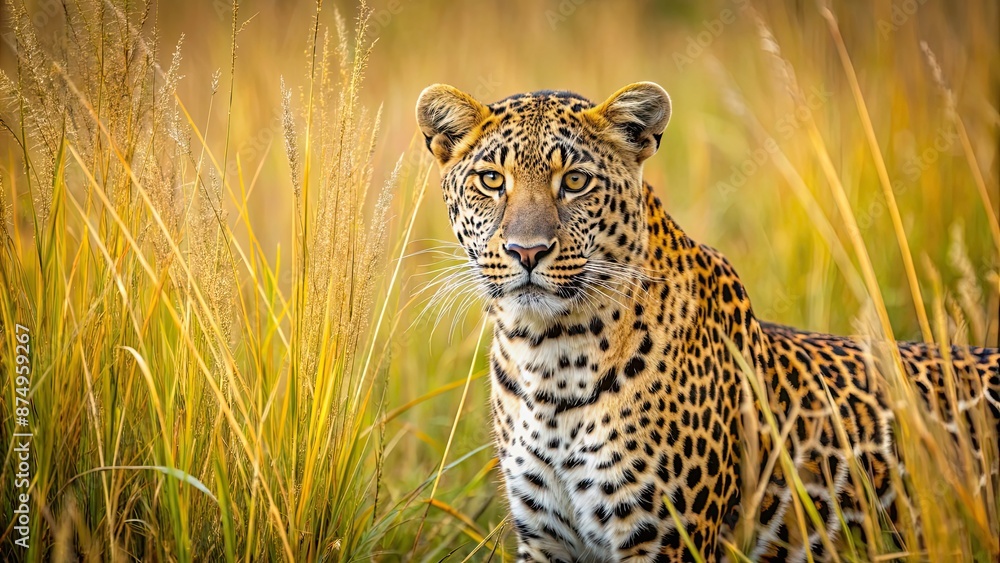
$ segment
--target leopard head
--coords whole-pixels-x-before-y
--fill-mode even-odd
[[[429,149],[441,167],[443,195],[452,228],[468,256],[475,275],[488,298],[521,314],[550,316],[568,313],[574,306],[612,292],[615,281],[633,272],[645,262],[648,244],[642,163],[656,151],[671,114],[670,98],[662,87],[646,81],[624,87],[598,106],[573,93],[546,91],[515,95],[488,105],[453,87],[439,84],[424,89],[416,106],[417,121]]]

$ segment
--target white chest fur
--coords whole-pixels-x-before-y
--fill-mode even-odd
[[[568,560],[602,560],[633,532],[636,522],[611,517],[618,511],[631,510],[637,492],[648,486],[650,499],[656,490],[651,471],[638,476],[630,465],[621,461],[622,432],[608,413],[622,407],[625,393],[618,392],[619,378],[601,351],[608,348],[606,331],[602,327],[562,323],[544,333],[501,329],[495,334],[493,350],[494,377],[493,394],[499,456],[513,518],[523,533],[542,532],[539,542],[552,554]]]

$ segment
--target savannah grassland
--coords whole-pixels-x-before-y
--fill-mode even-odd
[[[691,236],[726,252],[749,289],[758,317],[823,331],[997,346],[1000,254],[997,145],[1000,68],[996,3],[925,0],[825,2],[615,2],[587,0],[446,3],[438,0],[375,0],[365,9],[351,2],[203,1],[40,0],[5,0],[0,19],[0,194],[0,446],[0,558],[45,561],[511,560],[513,543],[490,446],[485,351],[489,333],[473,293],[462,283],[460,258],[439,197],[438,174],[417,137],[412,108],[422,87],[445,81],[489,102],[520,91],[550,88],[576,91],[599,101],[630,81],[655,80],[673,95],[673,120],[644,175]],[[873,541],[851,543],[838,557],[845,561],[996,560],[1000,501],[995,479],[979,490],[977,462],[900,390],[896,412],[911,473],[907,495],[927,537],[921,546],[908,528],[899,530],[907,545],[896,546],[875,512],[866,523]],[[16,323],[31,329],[29,391],[31,432],[30,550],[14,545],[16,394]],[[754,533],[742,528],[731,546],[734,561]],[[996,440],[986,440],[984,464],[997,463]],[[799,518],[811,518],[811,505],[803,499]]]

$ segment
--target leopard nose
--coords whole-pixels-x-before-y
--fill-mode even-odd
[[[522,266],[530,273],[541,259],[550,253],[554,245],[554,243],[525,247],[516,244],[508,243],[505,246],[506,252],[514,258],[518,259]]]

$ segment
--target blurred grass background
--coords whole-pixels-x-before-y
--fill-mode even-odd
[[[413,108],[418,92],[431,83],[447,82],[487,102],[535,89],[567,89],[600,101],[625,84],[646,79],[662,84],[673,97],[673,117],[658,154],[646,163],[645,173],[670,212],[694,239],[723,250],[741,274],[760,318],[820,331],[852,334],[865,307],[848,231],[819,163],[806,124],[815,122],[849,198],[898,339],[922,339],[920,322],[875,163],[822,3],[807,1],[618,2],[583,0],[454,3],[435,0],[372,0],[367,39],[377,39],[356,94],[370,117],[352,123],[359,143],[334,145],[353,150],[374,131],[371,117],[381,106],[380,125],[372,153],[357,160],[373,179],[347,179],[358,201],[355,250],[366,244],[364,224],[378,215],[379,190],[402,155],[402,172],[391,184],[384,274],[374,283],[374,302],[361,307],[374,320],[387,302],[384,324],[361,323],[358,351],[377,350],[370,405],[353,437],[388,413],[391,418],[357,457],[360,477],[351,509],[326,522],[313,517],[284,548],[271,518],[283,521],[295,504],[275,502],[274,511],[234,500],[236,533],[218,529],[218,509],[162,474],[139,472],[120,478],[124,498],[110,509],[97,473],[68,479],[100,465],[84,424],[58,419],[36,440],[80,441],[50,452],[55,465],[69,449],[79,456],[70,469],[49,474],[46,517],[32,555],[38,560],[57,553],[57,528],[84,557],[203,560],[213,551],[221,556],[252,559],[383,558],[488,558],[493,544],[475,552],[478,540],[494,531],[511,544],[490,450],[485,365],[477,310],[423,311],[436,262],[426,251],[453,239],[439,195],[437,177],[416,137]],[[1000,251],[991,223],[1000,213],[997,162],[1000,9],[995,2],[879,0],[830,4],[854,66],[927,303],[936,271],[945,280],[954,341],[997,346]],[[252,297],[267,285],[266,303],[280,303],[307,282],[295,272],[297,183],[286,152],[282,81],[287,85],[304,155],[311,73],[310,50],[316,3],[248,0],[238,7],[235,68],[232,57],[233,6],[222,0],[177,0],[153,6],[142,30],[164,69],[183,33],[176,95],[207,139],[203,148],[228,166],[205,164],[189,180],[226,168],[225,182],[249,187],[245,208],[223,195],[233,242],[255,250],[274,278],[258,285],[240,257],[231,260],[239,294]],[[34,223],[16,128],[0,138],[5,218],[22,237],[4,259],[20,255],[26,287],[39,283],[32,264]],[[241,453],[220,453],[218,441],[198,433],[217,419],[219,407],[207,399],[199,415],[177,427],[192,439],[180,457],[186,471],[218,493],[219,475],[252,481]],[[66,12],[58,0],[42,0],[25,4],[42,44],[64,32]],[[17,76],[11,1],[4,1],[0,69]],[[324,2],[319,19],[336,46],[335,8],[351,28],[361,10],[355,2]],[[76,408],[58,416],[83,420],[89,408],[81,385],[68,385],[61,393],[81,394],[45,403]],[[319,467],[294,462],[283,470],[293,484],[310,471],[331,490],[345,485]],[[242,377],[263,397],[280,380],[254,371],[267,361],[243,363]],[[154,448],[139,440],[122,453],[126,465],[153,465]],[[806,99],[803,107],[789,95],[787,72],[768,50],[778,45]],[[166,485],[180,501],[168,518],[153,501]],[[117,509],[143,523],[108,531],[107,516]],[[247,518],[259,509],[261,540],[246,548]],[[85,311],[98,292],[86,287],[70,294],[74,309]],[[252,347],[233,336],[232,350],[266,350],[275,328]],[[6,124],[17,124],[19,109],[8,99],[1,111]],[[5,323],[32,308],[10,299]],[[299,421],[310,435],[321,432],[325,419]],[[942,70],[937,80],[920,41],[924,41]],[[968,149],[956,133],[954,114],[968,131]],[[845,248],[851,268],[835,260],[836,246]],[[72,502],[74,525],[58,525]],[[205,459],[231,465],[229,472],[201,464]],[[54,379],[82,376],[77,365],[72,373],[52,372]],[[270,445],[290,457],[300,446]],[[116,408],[146,406],[133,396]],[[277,372],[295,363],[287,358],[272,364]],[[330,508],[319,502],[304,509],[319,514]],[[430,178],[424,199],[418,198],[426,171]],[[337,407],[316,414],[340,420]],[[128,359],[120,354],[104,359],[113,366]],[[148,227],[150,218],[136,217],[135,228]],[[295,323],[291,312],[274,327]],[[460,403],[467,375],[475,377]],[[126,5],[125,10],[139,15],[142,5]],[[434,481],[443,460],[452,465]],[[170,438],[149,438],[169,449]]]

